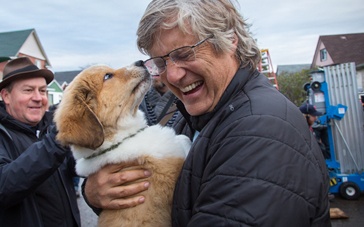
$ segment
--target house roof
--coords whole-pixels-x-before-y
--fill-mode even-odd
[[[50,65],[50,63],[48,58],[43,48],[36,32],[35,29],[25,29],[27,30],[22,30],[6,32],[1,32],[0,35],[0,59],[4,59],[9,58],[16,57],[29,36],[33,34],[36,41],[40,50],[44,56],[45,57],[46,65]]]
[[[53,80],[49,85],[48,83],[47,90],[51,92],[63,93],[63,90],[60,84],[55,80]]]
[[[357,66],[363,64],[364,64],[364,33],[354,33],[352,34],[325,35],[319,37],[318,46],[321,41],[324,45],[327,51],[330,55],[332,59],[334,64],[346,63],[351,62],[355,62]]]
[[[35,30],[33,29],[28,29],[26,30],[16,31],[6,32],[0,33],[0,56],[3,57],[15,57],[22,46],[31,33]]]
[[[311,66],[311,64],[294,64],[290,65],[277,65],[277,70],[276,75],[278,76],[283,73],[287,73],[291,74],[292,73],[296,73],[301,72],[301,71],[306,69],[309,70]]]
[[[62,85],[63,84],[66,82],[68,85],[73,80],[75,76],[79,74],[82,70],[77,70],[75,71],[66,71],[56,72],[54,73],[55,77],[55,79],[58,83]]]
[[[11,59],[11,58],[18,57],[19,52],[21,52],[24,45],[27,41],[28,37],[33,35],[33,36],[38,47],[40,52],[44,58],[46,66],[51,66],[51,64],[45,52],[37,34],[37,33],[34,28],[29,29],[7,32],[0,32],[0,60],[3,61]],[[29,53],[24,53],[27,54]]]

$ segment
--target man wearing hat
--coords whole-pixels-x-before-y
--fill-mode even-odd
[[[317,117],[322,115],[322,113],[316,110],[316,108],[312,105],[308,103],[303,103],[299,108],[300,110],[306,118],[308,124],[311,130],[312,130],[312,126],[315,122],[317,119]]]
[[[306,118],[307,123],[310,128],[311,132],[312,130],[312,125],[317,121],[317,117],[321,116],[322,114],[322,113],[316,110],[316,108],[312,105],[306,102],[300,106],[300,110]]]
[[[307,102],[303,103],[299,108],[302,113],[305,117],[308,125],[310,129],[314,135],[318,143],[322,153],[325,159],[329,159],[330,157],[330,152],[326,136],[324,136],[328,133],[326,132],[326,128],[320,127],[319,128],[316,122],[318,117],[322,115],[323,115],[323,113],[316,110],[316,108],[312,105]],[[328,196],[330,201],[332,201],[333,200],[335,196],[329,192]],[[323,132],[320,131],[325,131]]]
[[[56,130],[52,123],[53,113],[46,111],[48,107],[47,86],[54,78],[53,72],[45,69],[40,69],[31,62],[29,58],[23,57],[9,61],[4,68],[3,79],[0,83],[1,96],[3,100],[0,104],[0,220],[0,226],[80,226],[80,216],[75,192],[73,186],[72,178],[75,174],[74,169],[75,162],[69,149],[64,148],[55,140]]]
[[[308,103],[303,103],[299,108],[300,110],[306,118],[308,126],[315,136],[317,140],[322,152],[325,159],[329,159],[331,157],[330,152],[327,135],[327,128],[324,126],[317,124],[317,118],[322,115],[324,114],[316,110],[316,108],[312,105]]]

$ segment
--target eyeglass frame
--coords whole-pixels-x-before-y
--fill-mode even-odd
[[[155,76],[156,76],[165,72],[167,68],[167,58],[166,60],[167,56],[172,62],[176,64],[176,62],[170,56],[170,54],[183,48],[189,47],[192,51],[195,56],[195,52],[194,48],[202,44],[209,39],[213,37],[214,36],[210,36],[206,38],[202,40],[201,40],[195,44],[190,46],[183,46],[175,49],[171,51],[167,54],[162,56],[153,57],[146,60],[143,63],[150,75]],[[146,66],[146,62],[151,61],[157,58],[161,58],[164,62],[164,70],[155,74],[152,73],[150,67],[148,67]],[[153,65],[158,68],[160,68],[156,66],[156,64]]]

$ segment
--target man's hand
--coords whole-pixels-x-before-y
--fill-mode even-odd
[[[149,185],[149,181],[143,181],[135,183],[134,181],[149,177],[152,174],[148,171],[143,169],[127,168],[133,166],[137,167],[139,164],[136,162],[127,165],[121,164],[107,165],[87,178],[84,191],[85,191],[86,198],[92,206],[103,209],[122,209],[136,206],[143,203],[145,199],[143,196],[136,194],[148,189]]]

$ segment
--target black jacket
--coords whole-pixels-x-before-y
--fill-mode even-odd
[[[239,69],[213,112],[201,116],[188,118],[187,122],[200,132],[198,137],[194,142],[184,165],[175,189],[172,216],[173,226],[209,226],[277,226],[281,227],[290,226],[301,227],[314,226],[330,226],[328,197],[329,183],[326,167],[320,150],[299,109],[271,85],[265,76],[256,71],[250,72],[244,69]],[[191,136],[192,129],[185,128],[183,123],[178,122],[175,128],[178,133],[184,133]],[[181,113],[187,113],[181,109]]]
[[[169,91],[162,95],[153,87],[147,92],[147,93],[141,103],[139,109],[144,112],[147,122],[148,126],[154,125],[158,123],[162,124],[163,126],[167,126],[171,127],[176,119],[179,115],[177,108],[172,107],[177,99],[172,92]],[[166,110],[166,106],[168,106],[167,108]],[[166,117],[166,119],[163,118]]]
[[[47,130],[52,121],[52,113],[47,112],[39,124],[37,128],[32,128],[13,119],[5,110],[3,103],[1,101],[0,112],[0,123],[5,127],[7,132],[0,128],[0,226],[30,226],[34,227],[49,226],[80,226],[80,215],[77,205],[77,201],[73,185],[72,178],[75,174],[74,168],[75,162],[70,151],[63,148],[55,142],[55,131],[47,133]],[[39,138],[35,135],[39,133]]]

